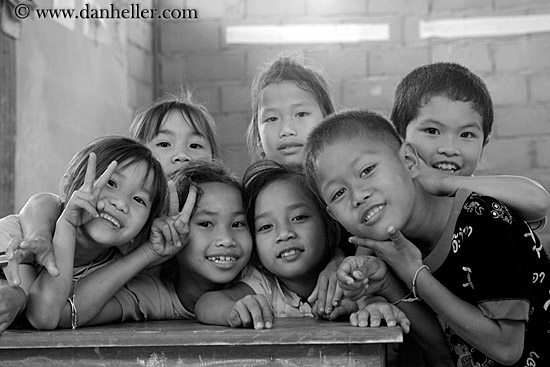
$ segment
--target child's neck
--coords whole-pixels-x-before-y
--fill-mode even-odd
[[[80,266],[88,264],[94,260],[102,253],[106,250],[105,246],[97,243],[84,233],[79,227],[76,232],[75,251],[74,262],[74,266]]]
[[[225,288],[225,285],[217,284],[191,273],[186,272],[180,268],[174,284],[176,293],[181,303],[187,311],[194,313],[195,306],[200,297],[206,292],[218,290]]]
[[[403,235],[422,251],[423,257],[427,256],[436,246],[445,229],[452,210],[454,199],[453,197],[446,197],[434,196],[429,194],[421,188],[419,184],[415,181],[416,193],[417,193],[413,213],[410,221],[407,225]]]
[[[311,271],[310,273],[304,276],[297,278],[285,278],[277,277],[280,283],[289,290],[297,294],[300,298],[306,299],[310,296],[317,283],[319,271]]]

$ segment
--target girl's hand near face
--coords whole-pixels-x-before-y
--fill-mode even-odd
[[[356,256],[358,255],[345,258],[338,270],[337,274],[339,285],[343,290],[344,296],[353,300],[358,300],[367,294],[371,294],[379,292],[383,288],[387,273],[388,273],[386,264],[378,258],[373,256]]]
[[[152,226],[149,240],[146,244],[151,251],[152,260],[157,264],[158,259],[166,260],[172,257],[184,248],[189,243],[189,223],[192,212],[196,202],[197,194],[197,188],[190,185],[189,193],[181,212],[178,212],[179,206],[179,201],[175,185],[173,181],[168,181],[169,195],[169,208],[168,215],[155,219]]]
[[[99,218],[98,209],[103,209],[98,207],[98,197],[100,192],[107,183],[116,169],[118,163],[114,160],[99,178],[95,181],[96,173],[96,156],[93,152],[89,154],[84,182],[81,188],[73,193],[61,215],[59,221],[64,221],[75,228],[78,228],[92,219]]]
[[[22,263],[35,261],[39,264],[45,267],[49,274],[54,277],[59,276],[59,271],[55,263],[55,258],[51,241],[28,241],[17,238],[12,238],[6,250],[6,255],[8,260],[8,264],[4,270],[9,284],[18,286],[21,282],[19,266]]]
[[[337,274],[338,266],[342,258],[340,257],[337,259],[332,259],[325,268],[319,275],[317,283],[312,293],[308,298],[308,303],[315,305],[312,308],[312,312],[315,317],[326,318],[333,312],[333,310],[339,306],[343,295],[342,290],[338,284]]]

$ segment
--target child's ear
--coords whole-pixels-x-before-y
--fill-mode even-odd
[[[420,158],[415,147],[411,143],[404,141],[400,149],[400,154],[401,158],[408,169],[412,173],[415,178],[419,171]]]
[[[336,221],[337,221],[337,220],[333,214],[329,206],[327,204],[326,209],[326,211],[329,215],[330,217]]]

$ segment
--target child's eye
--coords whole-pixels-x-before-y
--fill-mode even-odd
[[[257,232],[261,232],[266,231],[272,228],[272,225],[270,224],[264,224],[266,225],[259,226],[257,230]]]
[[[193,149],[201,149],[204,147],[200,144],[196,143],[192,143],[191,145],[190,143],[190,148]]]
[[[144,206],[147,207],[147,201],[140,197],[134,197],[134,201],[135,201]]]
[[[155,145],[158,147],[167,148],[171,146],[170,143],[166,142],[160,142]]]
[[[474,133],[470,132],[465,132],[461,133],[460,137],[465,138],[474,138],[477,136]]]
[[[345,189],[343,188],[339,189],[331,196],[331,201],[334,201],[341,197],[345,192]]]
[[[211,222],[205,221],[200,221],[202,222],[198,222],[197,225],[198,225],[205,228],[209,228],[213,227],[213,224]]]
[[[264,118],[264,122],[273,122],[277,121],[277,117],[269,117],[265,119]]]
[[[306,215],[298,215],[294,217],[290,220],[293,221],[302,221],[310,217]]]
[[[369,174],[374,170],[375,166],[376,165],[372,165],[367,167],[361,171],[360,177],[364,177]]]
[[[236,221],[238,222],[234,222],[232,225],[233,228],[242,228],[247,226],[245,225],[247,225],[245,221]]]
[[[116,182],[112,180],[108,180],[107,182],[107,186],[115,188],[117,187]]]
[[[426,128],[424,131],[428,134],[432,135],[436,135],[440,132],[435,128]]]
[[[298,117],[305,117],[309,115],[309,113],[307,112],[299,112],[295,115]]]

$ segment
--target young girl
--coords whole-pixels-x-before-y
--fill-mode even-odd
[[[150,148],[160,162],[167,176],[196,158],[210,160],[219,158],[219,145],[215,129],[215,122],[205,107],[192,99],[190,92],[177,96],[168,96],[139,112],[136,116],[130,128],[130,135]],[[41,193],[32,197],[23,208],[18,217],[12,217],[0,224],[0,232],[4,230],[9,233],[12,227],[21,226],[23,242],[15,241],[8,248],[9,236],[4,240],[0,239],[0,248],[6,249],[6,253],[13,259],[13,251],[19,250],[21,257],[33,260],[36,256],[36,261],[45,266],[52,275],[56,275],[57,271],[51,252],[51,241],[55,223],[60,214],[60,198],[53,194]],[[17,283],[18,277],[16,267],[12,272]]]
[[[170,228],[173,224],[173,215],[157,219],[153,225],[150,239],[131,253],[85,278],[77,286],[75,307],[78,311],[78,326],[115,322],[172,319],[193,319],[196,300],[205,292],[224,288],[238,277],[249,261],[252,250],[252,243],[242,202],[240,182],[220,163],[197,160],[177,171],[172,178],[176,185],[178,198],[171,199],[172,204],[186,201],[178,216],[184,221],[189,222],[187,243],[183,248],[175,249],[171,238],[174,232]],[[138,273],[166,254],[176,252],[175,257],[169,261],[160,277],[150,273]],[[97,288],[96,284],[102,284],[111,278],[106,287]],[[70,323],[65,320],[60,327],[69,327]]]
[[[318,198],[307,188],[304,176],[292,169],[271,161],[260,161],[250,167],[245,174],[245,197],[248,219],[255,237],[255,254],[259,262],[258,268],[231,289],[207,293],[200,299],[195,308],[198,320],[202,322],[238,327],[271,328],[273,320],[272,313],[277,317],[290,317],[313,316],[313,310],[307,299],[315,288],[319,274],[324,268],[334,252],[338,234],[338,226],[327,214]],[[356,307],[352,304],[343,304],[326,318],[333,319],[343,314],[348,314]],[[402,313],[392,305],[385,305],[397,313],[386,321],[394,325],[396,318],[404,327],[408,322]]]
[[[74,289],[80,280],[99,268],[121,257],[118,247],[132,243],[141,243],[147,239],[154,219],[164,211],[166,195],[166,181],[162,168],[149,149],[133,139],[112,136],[96,139],[73,157],[62,180],[61,197],[63,211],[57,220],[52,243],[59,275],[53,276],[47,272],[31,266],[22,266],[21,283],[28,296],[26,308],[26,316],[31,325],[39,329],[53,329],[57,327],[63,310],[72,308],[73,323],[76,319]]]

